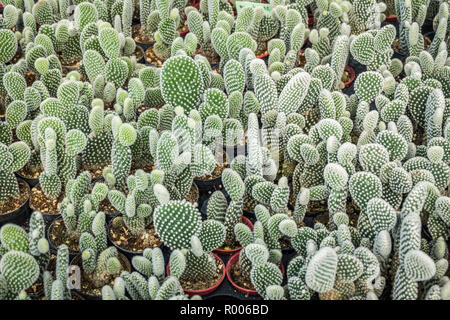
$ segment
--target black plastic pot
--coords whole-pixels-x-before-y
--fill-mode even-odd
[[[290,255],[295,253],[295,249],[292,246],[292,244],[290,247],[286,248],[282,248],[281,250],[283,255]]]
[[[107,234],[108,242],[112,245],[117,248],[119,252],[126,256],[127,258],[131,260],[134,256],[138,255],[142,255],[142,254],[144,250],[140,251],[132,251],[121,247],[112,241],[110,234],[111,225],[114,219],[112,219],[108,222],[107,229]],[[161,242],[158,246],[161,250],[162,248],[162,240]]]
[[[52,252],[56,253],[58,249],[57,248],[53,243],[51,240],[50,235],[50,231],[54,225],[57,220],[62,219],[62,217],[60,217],[58,218],[53,220],[48,228],[47,233],[46,231],[47,237],[47,241],[48,241],[51,252]],[[76,256],[80,254],[80,252],[78,251],[70,251],[69,249],[69,257],[71,261]]]
[[[222,182],[221,177],[221,176],[216,178],[208,180],[194,179],[194,181],[198,188],[200,193],[211,193],[217,190],[221,189]]]
[[[100,300],[103,298],[100,296],[92,295],[84,293],[82,290],[78,289],[72,289],[71,292],[77,294],[81,297],[86,300]],[[125,255],[120,252],[118,257],[121,263],[124,267],[125,271],[131,272],[131,264],[129,260]],[[72,260],[71,259],[70,266],[78,266],[80,269],[81,273],[85,272],[83,270],[81,258],[81,254],[77,254]]]
[[[140,63],[145,62],[145,51],[140,45],[136,45],[136,50],[140,51],[142,52],[142,56],[139,60],[137,56],[133,53],[132,55],[135,55],[136,59],[136,62]]]
[[[427,37],[432,41],[433,41],[435,34],[435,32],[433,31],[429,32],[428,32],[423,35],[425,39],[425,37]]]
[[[220,63],[210,63],[212,71],[213,70],[217,70],[221,71],[219,70],[220,68]]]
[[[30,187],[31,188],[35,187],[39,182],[39,178],[29,178],[22,175],[16,172],[15,175],[21,179],[27,182],[27,183]]]
[[[254,212],[246,211],[244,209],[243,213],[243,217],[244,216],[249,219],[252,223],[255,223],[257,219],[256,220],[256,216]]]
[[[136,43],[136,45],[138,45],[143,48],[145,54],[146,49],[153,47],[154,42],[141,42],[135,41]],[[140,28],[140,24],[137,24],[133,26],[136,26],[134,27]]]
[[[402,54],[394,50],[393,55],[393,56],[391,57],[396,58],[402,61],[403,62],[405,61],[408,56],[404,54]]]
[[[425,20],[422,26],[422,33],[425,35],[430,32],[434,32],[433,25],[433,20],[431,19],[425,19]]]
[[[28,189],[28,198],[19,208],[14,211],[4,214],[0,214],[0,226],[1,226],[8,223],[13,223],[19,225],[23,224],[29,216],[30,216],[31,212],[29,205],[29,201],[31,193],[31,189],[28,184],[24,181],[23,181]],[[21,180],[20,177],[19,180]]]

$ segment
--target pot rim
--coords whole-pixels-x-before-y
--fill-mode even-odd
[[[223,255],[232,255],[238,252],[242,249],[242,246],[239,247],[234,249],[227,250],[223,249],[215,249],[213,252]],[[252,222],[246,217],[242,215],[241,219],[244,224],[246,225],[253,231],[254,226]]]
[[[116,244],[112,239],[110,233],[110,231],[113,220],[119,217],[120,217],[124,215],[120,213],[118,215],[112,216],[110,220],[107,224],[107,238],[110,243],[119,250],[122,254],[127,255],[131,257],[132,256],[140,255],[143,253],[144,249],[141,251],[132,251],[124,248]],[[163,243],[162,239],[157,247],[162,248]]]
[[[346,82],[344,83],[345,87],[347,87],[351,85],[351,84],[355,79],[355,72],[353,68],[349,65],[346,65],[344,69],[345,70],[349,73],[350,77],[350,79]]]
[[[55,251],[59,250],[58,249],[51,240],[50,237],[50,231],[54,225],[57,220],[62,220],[64,224],[64,221],[61,215],[60,215],[52,221],[48,227],[46,234],[47,240],[50,246],[50,249]],[[81,253],[80,251],[71,251],[69,248],[69,255],[73,255],[73,256],[77,255]]]
[[[226,268],[227,277],[229,281],[236,290],[241,293],[248,295],[255,296],[259,295],[259,293],[255,290],[246,289],[241,287],[234,282],[231,276],[231,270],[234,265],[238,262],[240,254],[240,252],[237,252],[229,259]],[[282,262],[280,262],[280,264],[279,268],[282,273],[282,274],[284,278],[285,270],[284,266]]]
[[[102,299],[102,295],[94,295],[88,294],[83,292],[82,289],[69,289],[73,292],[74,292],[86,300],[97,300]],[[129,258],[123,253],[119,251],[118,254],[120,258],[122,258],[121,262],[125,262],[126,266],[125,266],[123,271],[126,271],[131,273],[132,269],[132,266]],[[76,266],[80,268],[80,272],[84,272],[83,268],[82,270],[82,265],[75,264],[74,261],[79,257],[81,257],[81,253],[79,253],[74,256],[70,261],[69,268],[73,267],[71,266]]]
[[[30,204],[30,210],[33,211],[39,211],[43,216],[45,221],[52,221],[60,217],[61,217],[60,211],[59,213],[46,213],[41,211],[36,208],[32,208]],[[33,187],[32,186],[31,190],[35,188],[36,188],[40,187],[40,183],[38,183]],[[65,191],[64,193],[64,198],[65,196]],[[31,197],[31,192],[30,195]]]
[[[23,179],[19,177],[17,177],[17,180],[21,180],[27,188],[28,190],[28,196],[26,200],[16,209],[12,211],[5,213],[1,213],[0,216],[2,219],[3,220],[10,218],[14,218],[12,217],[17,214],[23,210],[25,206],[28,206],[29,208],[29,202],[31,195],[31,188],[27,182]]]
[[[213,255],[215,259],[221,263],[222,263],[223,267],[222,274],[221,278],[217,281],[217,283],[210,287],[205,289],[198,290],[194,290],[184,289],[183,287],[183,291],[187,294],[192,295],[199,295],[201,296],[209,294],[215,291],[223,282],[225,278],[226,270],[226,266],[222,259],[216,254],[213,251],[211,254]],[[167,276],[170,276],[170,263],[168,263],[166,267],[166,272]]]
[[[397,22],[397,16],[396,14],[392,14],[388,16],[385,19],[385,21],[390,22]]]

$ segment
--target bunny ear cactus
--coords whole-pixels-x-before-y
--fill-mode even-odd
[[[74,129],[67,131],[63,122],[58,117],[46,117],[38,122],[38,129],[39,135],[38,140],[41,147],[41,158],[43,161],[44,172],[40,175],[40,184],[45,194],[49,197],[57,198],[68,180],[74,178],[76,174],[76,155],[82,152],[86,145],[86,137],[80,130]],[[63,145],[65,142],[65,148]]]
[[[349,21],[352,29],[357,34],[363,32],[368,29],[376,29],[380,27],[381,22],[381,18],[380,14],[386,9],[386,5],[382,2],[383,3],[377,3],[376,1],[368,0],[359,0],[352,3],[350,11],[348,13],[349,17]]]
[[[136,129],[131,125],[127,123],[123,123],[118,116],[117,116],[112,119],[112,130],[114,139],[111,156],[112,170],[113,175],[118,188],[123,188],[131,167],[132,156],[131,147],[135,142],[137,137]]]
[[[174,108],[180,106],[184,108],[186,112],[197,108],[199,102],[204,89],[203,81],[200,70],[196,62],[191,58],[187,56],[174,56],[167,60],[163,65],[161,72],[161,91],[164,100]]]
[[[111,152],[113,141],[110,128],[107,127],[111,124],[108,122],[112,119],[112,115],[105,115],[103,103],[100,105],[93,105],[89,115],[88,123],[91,131],[87,138],[86,148],[84,150],[81,155],[81,160],[84,167],[89,168],[95,166],[100,166],[108,164],[111,162]]]
[[[19,251],[11,250],[2,256],[0,263],[0,272],[6,281],[7,289],[14,295],[15,295],[31,286],[38,278],[39,274],[39,267],[35,259],[30,254]]]
[[[156,231],[166,245],[173,249],[181,249],[190,248],[190,243],[192,236],[199,236],[202,228],[200,213],[191,203],[184,201],[174,200],[161,205],[155,209],[154,216],[154,222]],[[177,227],[173,227],[176,223]]]
[[[122,192],[118,190],[109,190],[108,197],[111,203],[118,211],[123,213],[123,221],[128,230],[135,236],[140,236],[145,233],[145,229],[152,220],[152,215],[153,209],[149,202],[151,199],[146,198],[149,194],[149,188],[153,188],[153,185],[149,184],[150,176],[141,170],[138,170],[135,175],[128,176],[127,183],[129,193],[126,195]]]
[[[196,177],[200,177],[206,175],[210,175],[213,171],[215,167],[215,161],[214,156],[209,148],[200,144],[194,146],[191,165],[190,164],[190,168],[192,175]]]
[[[355,82],[355,92],[358,97],[361,101],[365,101],[369,103],[380,93],[383,87],[383,78],[381,74],[377,72],[372,71],[369,71],[359,74]]]
[[[91,3],[85,3],[83,2],[76,6],[74,14],[74,19],[77,26],[80,31],[82,31],[86,25],[90,23],[91,22],[96,22],[98,19],[98,13],[96,7]]]
[[[190,249],[186,254],[186,268],[182,274],[181,279],[189,281],[209,280],[213,277],[216,271],[216,262],[214,257],[210,252],[222,245],[225,239],[225,228],[220,222],[212,220],[210,221],[206,220],[202,225],[199,237],[193,236],[190,243],[191,245]]]
[[[350,51],[353,57],[361,63],[367,65],[369,70],[376,71],[382,65],[389,67],[391,62],[390,58],[392,55],[391,45],[395,38],[396,32],[394,25],[387,25],[377,31],[375,35],[371,32],[366,32],[359,35],[350,43]]]
[[[252,267],[250,277],[251,277],[251,281],[255,288],[261,296],[266,297],[266,289],[271,285],[281,285],[282,279],[282,274],[279,268],[275,264],[268,262],[261,264],[257,264]]]
[[[18,47],[16,35],[10,30],[5,29],[1,29],[0,32],[0,42],[2,43],[2,47],[0,50],[0,62],[3,63],[9,62],[14,56],[16,52]]]
[[[30,219],[30,229],[29,233],[25,232],[21,227],[13,224],[7,224],[2,227],[0,231],[0,237],[2,244],[2,257],[0,261],[0,269],[2,280],[2,299],[12,299],[29,287],[36,281],[41,270],[45,270],[49,261],[50,255],[49,246],[45,236],[45,224],[42,215],[38,212],[34,212]]]
[[[34,5],[32,9],[32,13],[34,16],[38,24],[43,25],[47,24],[50,25],[54,22],[54,9],[52,6],[50,1],[45,0],[41,0],[34,4]]]
[[[120,273],[123,268],[119,259],[118,252],[115,247],[109,247],[104,250],[100,252],[96,252],[93,248],[87,248],[83,251],[81,255],[84,273],[92,274],[93,282],[96,287],[101,287],[107,283],[109,279],[116,276],[120,274]]]
[[[226,243],[231,243],[235,239],[234,230],[235,226],[239,221],[242,215],[242,210],[243,198],[245,190],[245,185],[238,173],[231,169],[225,168],[222,174],[222,181],[225,189],[231,197],[231,201],[227,208],[225,212],[224,223],[226,230]],[[217,210],[212,211],[213,209],[211,206],[211,211],[216,214]]]
[[[311,78],[307,72],[301,72],[291,78],[284,88],[279,97],[279,111],[289,114],[292,112],[296,112],[298,107],[302,102],[305,97],[311,82]]]
[[[376,197],[380,197],[382,192],[382,187],[380,179],[375,175],[371,173],[362,171],[354,174],[350,177],[349,182],[349,191],[352,197],[358,206],[362,209],[366,209],[368,203],[372,198]]]
[[[330,214],[334,214],[341,211],[345,211],[347,192],[348,173],[343,167],[338,164],[328,163],[324,170],[324,178],[327,185],[331,188],[330,195],[328,199],[328,203]]]
[[[248,33],[244,32],[236,32],[228,36],[226,43],[229,58],[239,60],[239,54],[243,48],[247,48],[254,52],[255,52],[257,48],[257,44],[251,37]]]
[[[309,288],[317,292],[322,293],[329,291],[333,288],[337,270],[338,268],[338,257],[334,249],[328,247],[324,247],[319,250],[312,258],[309,262],[307,267],[305,280]]]
[[[2,169],[0,175],[0,202],[5,201],[11,197],[19,194],[19,185],[17,180],[13,172],[20,170],[28,161],[30,159],[31,151],[28,145],[24,142],[20,141],[21,142],[15,142],[8,146],[0,142],[0,150],[2,150],[0,158],[0,166]]]

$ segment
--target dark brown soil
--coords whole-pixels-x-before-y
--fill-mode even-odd
[[[68,247],[70,252],[80,252],[79,241],[78,236],[74,234],[73,236],[69,235],[65,226],[62,218],[57,218],[54,222],[49,228],[48,232],[49,238],[53,245],[57,248],[62,244],[66,244]]]
[[[117,214],[117,210],[112,206],[107,196],[103,201],[100,202],[99,207],[99,211],[103,211],[106,214]]]
[[[142,47],[137,45],[133,54],[136,58],[136,61],[140,61],[144,56],[144,51]]]
[[[93,274],[88,274],[83,271],[81,257],[79,254],[74,260],[72,264],[80,267],[81,271],[81,292],[88,295],[97,296],[101,296],[101,290],[104,285],[98,286],[95,284],[95,280]],[[122,269],[119,273],[125,270],[126,271],[131,272],[131,266],[127,258],[123,254],[119,252],[118,258],[122,265]],[[105,274],[101,276],[104,284],[105,285],[109,285],[113,288],[115,277]]]
[[[152,44],[156,41],[152,38],[148,38],[146,34],[144,33],[142,28],[141,25],[135,25],[133,26],[132,27],[132,36],[134,40],[138,43]]]
[[[64,198],[64,192],[56,199],[49,199],[43,192],[39,184],[31,189],[30,204],[30,208],[33,210],[37,210],[45,214],[59,214],[60,204]]]
[[[116,217],[111,224],[111,227],[109,231],[110,236],[112,241],[118,246],[129,251],[137,252],[142,251],[147,248],[155,248],[161,243],[161,239],[159,237],[156,232],[153,224],[150,225],[142,235],[138,236],[133,235],[127,228],[124,223],[120,223],[117,219],[122,219],[122,217]]]
[[[145,59],[149,64],[154,65],[158,67],[160,67],[163,65],[164,61],[163,61],[156,56],[153,50],[153,46],[152,48],[148,48],[145,52]]]
[[[30,167],[28,164],[26,165],[18,171],[16,172],[19,174],[27,178],[31,179],[35,179],[39,178],[41,172],[43,171],[41,167]]]
[[[196,203],[199,197],[199,191],[196,185],[192,184],[189,193],[185,199],[190,202],[192,203]]]
[[[208,52],[208,53],[204,51],[200,46],[196,51],[195,54],[200,54],[207,58],[207,59],[210,63],[211,64],[218,64],[220,61],[220,56],[219,56],[216,54],[212,55],[212,54]]]
[[[223,263],[224,262],[218,261],[220,260],[215,259],[216,265],[216,271],[214,275],[211,279],[203,281],[199,281],[193,282],[185,280],[181,278],[180,283],[183,289],[192,290],[204,290],[210,288],[216,284],[221,278],[223,274],[223,270],[225,267]]]
[[[25,181],[21,180],[18,180],[19,188],[19,194],[13,196],[2,202],[0,202],[0,215],[5,214],[7,214],[13,212],[18,209],[29,199],[30,195],[30,189],[28,185]]]
[[[250,280],[245,277],[241,274],[240,266],[238,262],[238,261],[232,266],[230,275],[232,279],[233,282],[240,287],[246,289],[251,290],[255,290],[254,286],[253,285]]]
[[[82,172],[87,171],[91,174],[91,178],[94,179],[102,178],[103,176],[103,169],[108,166],[109,166],[109,164],[105,164],[107,165],[100,166],[84,167],[79,170],[78,174],[80,174]]]

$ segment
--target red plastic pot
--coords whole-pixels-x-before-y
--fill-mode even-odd
[[[226,271],[227,277],[229,281],[234,287],[236,290],[246,295],[255,296],[259,295],[257,291],[255,290],[246,289],[241,287],[234,282],[231,276],[231,271],[233,266],[238,262],[240,254],[240,252],[237,252],[230,258],[228,262],[226,267]],[[281,262],[279,267],[282,273],[282,274],[284,278],[285,270],[284,265]]]
[[[180,32],[180,36],[183,37],[189,32],[189,29],[184,30],[186,31]]]
[[[391,16],[387,16],[385,20],[385,21],[390,22],[397,22],[397,15],[389,15]]]
[[[349,85],[354,81],[355,77],[355,72],[353,68],[351,66],[347,65],[345,66],[345,70],[349,73],[350,77],[350,79],[346,82],[344,83],[345,87],[351,86]]]
[[[268,51],[263,54],[258,56],[255,57],[259,59],[264,59],[269,56],[269,52]]]
[[[308,25],[311,26],[314,24],[314,15],[312,14],[308,14]]]
[[[232,255],[238,252],[243,248],[241,247],[238,248],[229,250],[219,249],[214,250],[214,252],[223,255]],[[242,223],[244,223],[246,225],[253,231],[253,226],[252,222],[247,218],[248,217],[242,216]]]
[[[183,289],[185,293],[192,296],[193,295],[199,295],[201,296],[209,294],[215,291],[222,283],[225,277],[225,265],[221,258],[215,254],[213,252],[212,254],[216,260],[220,262],[224,266],[222,269],[222,275],[220,279],[216,284],[209,288],[201,290],[193,290]],[[166,272],[169,277],[170,274],[170,262],[166,267]]]

